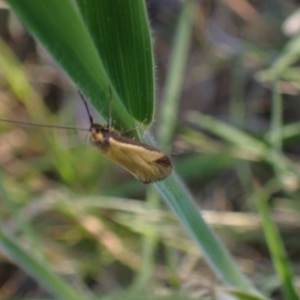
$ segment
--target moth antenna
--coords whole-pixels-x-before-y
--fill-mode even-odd
[[[43,124],[19,121],[3,119],[0,119],[1,122],[5,122],[9,123],[25,125],[30,126],[40,127],[47,128],[52,128],[61,129],[72,130],[89,131],[89,129],[83,128],[79,128],[68,126],[53,125]]]
[[[87,102],[81,92],[79,91],[80,96],[83,101],[84,104],[86,108],[87,112],[91,125],[92,126],[94,124],[92,116],[89,110]]]
[[[108,124],[108,129],[112,128],[112,93],[111,86],[109,86],[109,109]]]

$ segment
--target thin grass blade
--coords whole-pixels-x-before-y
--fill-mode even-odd
[[[297,295],[293,282],[293,277],[291,272],[286,254],[283,243],[280,236],[277,228],[272,219],[268,205],[267,199],[262,189],[257,185],[255,187],[256,204],[258,209],[261,216],[263,228],[268,246],[272,258],[273,264],[282,283],[283,289],[285,295],[285,299],[295,300],[300,298]]]

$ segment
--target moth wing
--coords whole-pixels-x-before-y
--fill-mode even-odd
[[[149,146],[143,144],[136,141],[133,143],[126,139],[118,139],[110,136],[109,141],[110,146],[108,150],[104,155],[111,160],[120,165],[132,174],[137,178],[145,183],[148,183],[161,180],[167,177],[170,173],[172,169],[171,163],[168,157],[158,150]]]

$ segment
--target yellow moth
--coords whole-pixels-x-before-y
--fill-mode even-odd
[[[149,183],[162,180],[169,176],[172,170],[172,164],[169,158],[159,150],[151,146],[131,138],[124,136],[122,132],[113,129],[110,124],[105,126],[94,123],[86,102],[82,95],[80,94],[87,110],[91,124],[89,129],[77,128],[62,126],[38,124],[0,119],[2,121],[27,125],[45,127],[64,129],[74,129],[86,131],[90,131],[90,143],[94,146],[107,158],[123,167],[125,169],[138,179],[144,183]]]
[[[122,135],[122,132],[113,129],[110,124],[105,126],[94,123],[90,113],[86,102],[82,96],[88,113],[91,125],[90,128],[90,142],[107,158],[123,167],[125,169],[138,179],[144,183],[150,183],[156,181],[162,180],[168,176],[169,176],[172,170],[172,164],[169,158],[159,150],[153,147],[131,138]]]
[[[91,144],[95,146],[103,155],[112,161],[120,165],[129,172],[144,183],[149,183],[161,180],[167,177],[171,173],[172,167],[170,159],[160,151],[157,149],[148,145],[127,137],[122,136],[120,132],[108,127],[97,124],[91,124],[90,131],[91,132],[90,139]]]

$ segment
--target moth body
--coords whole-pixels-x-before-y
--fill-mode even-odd
[[[98,148],[99,151],[106,157],[112,161],[120,165],[128,171],[138,179],[145,183],[149,183],[161,180],[167,177],[171,173],[172,165],[169,158],[156,148],[130,138],[122,136],[121,132],[112,129],[107,126],[103,126],[98,124],[92,124],[90,128],[91,135],[90,136],[90,140],[91,144]]]

